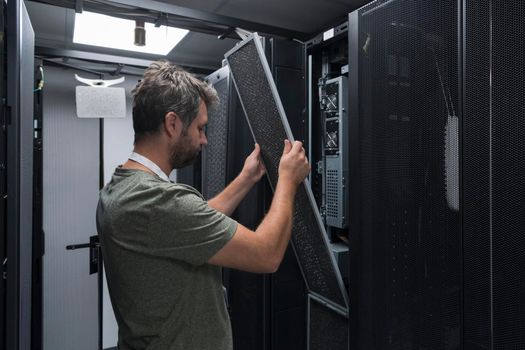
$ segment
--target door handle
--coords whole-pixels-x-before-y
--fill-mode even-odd
[[[66,246],[66,250],[74,250],[78,249],[89,248],[90,252],[89,262],[90,266],[90,274],[99,273],[102,262],[102,258],[100,244],[98,235],[90,236],[90,242],[88,243],[75,244]]]

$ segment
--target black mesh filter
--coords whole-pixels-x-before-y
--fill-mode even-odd
[[[501,2],[491,0],[492,56],[491,74],[492,78],[491,113],[492,135],[492,228],[491,235],[492,239],[493,303],[493,349],[525,349],[525,207],[523,203],[525,196],[525,111],[524,96],[525,92],[523,62],[525,62],[525,50],[523,38],[525,34],[525,2],[518,0]]]
[[[229,97],[229,71],[228,67],[224,67],[208,76],[205,80],[213,85],[217,92],[220,102],[217,108],[209,111],[208,116],[207,134],[208,143],[202,153],[202,160],[203,164],[202,175],[202,193],[205,199],[211,199],[225,188],[226,182],[226,162],[227,148]]]
[[[357,172],[350,185],[351,200],[358,200],[352,206],[357,218],[350,223],[350,247],[360,255],[351,270],[352,314],[356,317],[354,338],[358,349],[459,349],[461,336],[461,230],[459,210],[458,155],[458,49],[458,2],[450,0],[436,1],[376,1],[349,17],[357,21],[358,34],[349,33],[349,55],[358,54],[358,62],[349,62],[351,86],[350,107],[356,106],[349,118],[358,118],[358,126],[357,147],[350,149],[352,159],[357,159]],[[357,28],[352,21],[348,28]]]
[[[278,167],[283,147],[283,140],[292,136],[281,108],[273,82],[269,70],[264,70],[267,64],[261,48],[257,46],[259,38],[255,33],[252,37],[227,54],[226,58],[231,70],[238,93],[255,140],[260,144],[262,156],[266,166],[267,172],[271,185],[275,188],[278,176]],[[327,247],[324,231],[315,205],[308,194],[306,185],[301,185],[297,191],[293,226],[292,243],[307,286],[310,291],[327,300],[347,310],[346,301],[342,281]]]
[[[321,304],[310,296],[308,299],[309,310],[308,321],[308,350],[349,350],[348,343],[348,319]]]

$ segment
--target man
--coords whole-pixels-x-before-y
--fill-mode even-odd
[[[159,61],[151,65],[133,91],[133,122],[135,133],[134,151],[126,162],[116,169],[111,181],[101,191],[97,214],[97,227],[101,241],[110,295],[119,327],[119,349],[156,349],[213,350],[232,349],[231,328],[224,301],[221,277],[221,266],[259,273],[270,273],[276,271],[282,259],[291,235],[293,206],[296,189],[308,174],[310,167],[301,143],[285,141],[279,168],[279,178],[269,212],[255,232],[250,230],[228,217],[254,184],[258,182],[266,171],[259,158],[260,150],[258,144],[247,159],[239,176],[220,194],[206,203],[198,191],[189,186],[170,182],[167,176],[171,171],[191,163],[207,142],[204,132],[208,118],[206,110],[216,104],[218,99],[214,89],[169,62]]]

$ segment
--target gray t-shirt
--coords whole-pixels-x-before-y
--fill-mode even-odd
[[[189,186],[167,182],[144,171],[117,168],[110,183],[101,191],[96,216],[111,300],[119,328],[119,350],[137,349],[232,350],[231,327],[224,300],[222,285],[221,268],[205,263],[232,238],[238,223],[209,206],[198,191]]]

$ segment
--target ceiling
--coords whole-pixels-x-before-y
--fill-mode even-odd
[[[146,65],[160,56],[82,45],[72,43],[74,25],[75,7],[81,5],[83,10],[117,15],[125,13],[122,17],[133,18],[138,14],[153,22],[156,16],[168,24],[188,28],[190,32],[165,58],[183,66],[210,71],[220,68],[223,55],[238,42],[235,33],[230,32],[233,27],[305,41],[326,30],[343,22],[348,13],[369,2],[369,0],[190,0],[160,0],[152,1],[130,0],[39,0],[25,1],[35,33],[36,52],[42,56],[51,57],[55,60],[67,57],[76,61],[88,57],[91,62],[98,61],[119,62],[128,67],[138,67]],[[226,34],[226,38],[218,39],[219,34]]]

